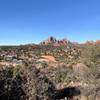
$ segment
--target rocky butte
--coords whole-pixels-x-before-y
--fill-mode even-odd
[[[52,37],[50,37],[46,40],[42,41],[40,44],[42,45],[46,45],[51,44],[55,46],[66,45],[71,42],[65,38],[60,40],[58,40],[55,38],[51,36]]]

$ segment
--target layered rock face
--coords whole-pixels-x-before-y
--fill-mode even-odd
[[[45,45],[53,43],[55,43],[57,40],[53,37],[52,36],[50,37],[46,40],[45,40],[40,43],[41,45]]]
[[[57,40],[57,39],[51,36],[52,37],[50,37],[46,40],[42,41],[40,44],[42,45],[46,45],[51,44],[55,46],[65,45],[69,43],[70,42],[66,39]]]

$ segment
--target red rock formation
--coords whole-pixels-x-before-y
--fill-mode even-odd
[[[85,45],[100,45],[100,40],[95,40],[97,41],[88,41],[83,44]]]
[[[56,41],[56,39],[55,38],[51,36],[52,37],[50,37],[46,40],[43,41],[39,44],[45,45],[52,44],[50,43],[55,43]]]
[[[100,45],[100,40],[96,40],[95,44],[99,45],[98,44]]]
[[[66,45],[69,43],[71,43],[66,39],[65,38],[61,40],[56,40],[56,38],[55,38],[51,36],[52,37],[50,37],[46,40],[43,41],[39,44],[44,45],[46,45],[51,44],[55,46]]]

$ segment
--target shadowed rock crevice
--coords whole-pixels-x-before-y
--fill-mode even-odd
[[[61,90],[56,90],[55,94],[54,95],[55,100],[60,100],[66,98],[68,99],[66,100],[70,100],[75,96],[79,96],[81,93],[80,89],[76,87],[66,87],[68,88],[59,89]]]

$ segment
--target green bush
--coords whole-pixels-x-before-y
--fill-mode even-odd
[[[7,67],[7,68],[0,70],[0,100],[22,100],[20,99],[24,96],[22,95],[26,95],[25,94],[22,88],[22,79],[20,75],[18,70],[15,69],[17,68],[11,67]],[[15,73],[16,71],[16,75]]]

